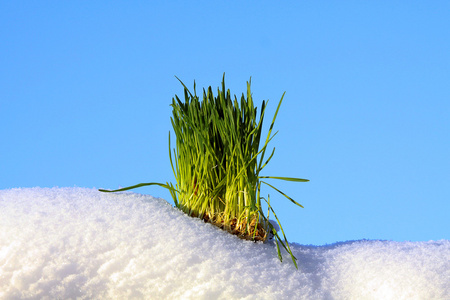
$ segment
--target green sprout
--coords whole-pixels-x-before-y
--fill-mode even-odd
[[[250,87],[251,83],[247,81],[247,95],[242,94],[240,102],[235,95],[233,100],[229,91],[225,87],[225,73],[222,82],[222,91],[219,87],[215,97],[211,85],[207,90],[203,89],[203,100],[197,96],[194,83],[194,94],[191,93],[181,80],[177,78],[184,87],[184,103],[176,94],[172,101],[173,114],[171,120],[176,139],[175,149],[171,149],[171,140],[169,131],[169,158],[176,181],[175,187],[172,183],[143,183],[115,190],[99,190],[103,192],[118,192],[151,185],[158,185],[168,189],[172,196],[176,207],[190,216],[200,218],[244,239],[255,241],[266,241],[271,233],[276,241],[278,256],[282,260],[279,243],[288,252],[297,268],[296,260],[290,248],[282,226],[270,203],[270,197],[266,198],[260,196],[262,183],[269,186],[298,206],[304,207],[265,180],[276,179],[297,182],[306,182],[310,180],[287,177],[261,176],[260,172],[268,163],[275,153],[275,147],[265,161],[265,156],[268,144],[276,134],[271,134],[284,94],[278,104],[264,144],[260,144],[263,121],[267,102],[263,101],[259,117],[253,101]],[[269,221],[270,211],[274,214],[283,236],[283,240]],[[267,205],[267,215],[263,212],[262,199]]]

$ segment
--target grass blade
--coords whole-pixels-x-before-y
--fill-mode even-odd
[[[111,190],[99,189],[99,191],[104,192],[118,192],[125,191],[141,187],[155,185],[163,187],[169,190],[174,190],[172,191],[179,192],[171,186],[167,184],[157,183],[151,182],[153,183],[142,183],[135,185],[127,187],[114,190]]]
[[[311,180],[298,178],[289,177],[285,177],[267,176],[260,176],[257,178],[264,179],[264,178],[271,179],[276,179],[288,181],[299,182],[308,182]]]
[[[300,204],[284,193],[278,189],[266,182],[262,181],[261,182],[269,186],[284,196],[292,202],[297,205],[303,208],[305,208]]]

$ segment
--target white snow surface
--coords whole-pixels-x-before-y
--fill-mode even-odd
[[[321,246],[314,246],[291,243],[291,248],[298,259],[299,271],[295,268],[288,254],[283,253],[284,261],[279,261],[274,242],[258,243],[242,240],[198,219],[187,216],[162,199],[135,193],[101,193],[94,189],[80,188],[19,188],[0,191],[0,299],[450,299],[450,240],[422,242],[400,242],[373,240],[350,241]]]

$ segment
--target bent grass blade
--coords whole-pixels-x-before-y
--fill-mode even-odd
[[[127,187],[114,190],[99,189],[100,192],[118,192],[125,191],[141,187],[145,186],[149,186],[154,185],[160,186],[172,191],[177,192],[179,192],[170,185],[172,184],[166,183],[168,184],[157,183],[151,182],[153,183],[142,183],[135,185]]]

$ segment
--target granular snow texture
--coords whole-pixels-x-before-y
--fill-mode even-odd
[[[258,243],[242,240],[198,219],[186,216],[162,199],[134,193],[108,194],[85,188],[25,188],[19,189],[0,190],[0,299],[384,299],[450,299],[450,240],[423,242],[353,241],[321,246],[307,246],[291,243],[293,253],[298,258],[299,270],[295,268],[288,254],[283,253],[284,261],[279,261],[274,243]]]

